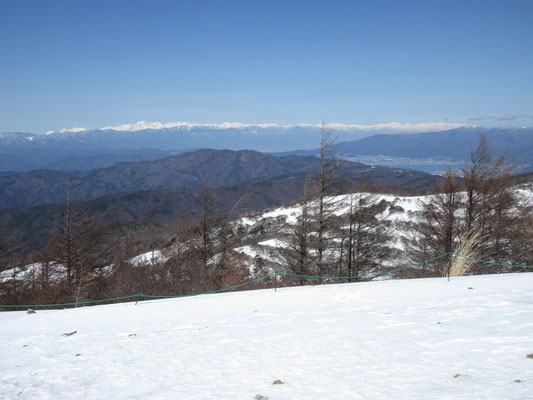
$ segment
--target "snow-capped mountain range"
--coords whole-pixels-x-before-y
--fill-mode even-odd
[[[289,124],[284,125],[275,123],[243,123],[237,122],[209,123],[173,122],[167,123],[139,121],[132,124],[125,124],[114,126],[106,126],[97,130],[124,131],[129,131],[133,132],[145,130],[156,130],[177,128],[190,130],[195,128],[220,130],[256,128],[263,129],[322,128],[322,124],[303,123]],[[458,123],[437,122],[419,123],[408,123],[390,122],[369,125],[359,124],[328,123],[323,125],[329,129],[344,131],[383,131],[387,130],[393,133],[405,132],[408,133],[430,131],[439,131],[457,128],[466,125]],[[57,133],[75,133],[89,131],[90,129],[75,127],[75,128],[46,131],[46,135]]]

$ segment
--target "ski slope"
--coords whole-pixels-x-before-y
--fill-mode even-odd
[[[253,399],[258,393],[272,400],[391,399],[533,399],[533,359],[527,357],[533,350],[533,272],[445,279],[395,280],[363,283],[261,290],[200,296],[196,297],[45,311],[29,315],[25,311],[0,313],[0,399]],[[278,379],[285,383],[272,385]],[[61,336],[74,331],[72,336]]]

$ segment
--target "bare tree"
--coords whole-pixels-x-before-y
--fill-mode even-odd
[[[212,273],[215,284],[219,289],[228,283],[234,281],[234,275],[238,275],[237,278],[242,280],[242,268],[237,267],[240,263],[233,253],[232,248],[235,241],[235,235],[231,226],[230,221],[241,205],[244,200],[248,197],[248,193],[246,192],[236,201],[227,216],[218,220],[216,225],[217,239],[216,245],[217,259]]]
[[[507,255],[515,264],[529,265],[533,265],[533,205],[527,196],[520,198],[515,212],[520,216],[514,221],[513,228],[512,246],[511,246]],[[517,271],[524,271],[524,269],[520,269]]]
[[[345,255],[346,275],[353,276],[374,271],[390,257],[391,250],[388,245],[391,239],[388,222],[379,217],[388,207],[385,201],[379,201],[379,197],[373,192],[375,188],[365,179],[362,183],[353,186],[351,192],[348,196],[350,207],[341,227],[343,240],[341,240],[341,253]],[[340,261],[342,262],[342,255]]]
[[[7,264],[7,252],[8,248],[7,239],[7,234],[1,228],[0,231],[0,272],[4,270]]]
[[[526,216],[522,221],[522,225],[520,231],[521,237],[524,239],[513,249],[516,256],[516,261],[525,265],[533,265],[533,206],[529,206],[523,211]]]
[[[451,169],[444,173],[443,181],[435,187],[434,194],[420,203],[421,212],[419,221],[413,224],[414,234],[410,241],[410,253],[413,262],[421,262],[436,257],[445,253],[452,252],[462,233],[462,227],[459,212],[462,206],[461,196],[459,192],[460,188],[457,173]],[[435,262],[431,266],[435,275],[440,276],[444,270],[445,275],[449,275],[449,257]],[[426,269],[431,267],[427,265]]]
[[[336,139],[323,122],[322,128],[319,169],[314,187],[314,191],[311,212],[312,219],[316,236],[312,246],[316,252],[316,261],[321,273],[327,272],[327,266],[328,262],[325,258],[325,254],[329,246],[329,241],[328,234],[332,229],[332,222],[336,206],[335,199],[331,196],[340,192],[339,161],[336,148]]]
[[[184,281],[183,273],[186,268],[187,254],[188,247],[186,243],[189,239],[189,235],[191,231],[192,222],[187,220],[185,216],[179,216],[176,221],[176,229],[172,239],[168,246],[168,254],[169,258],[167,265],[170,274],[171,282],[171,286],[173,289],[173,293],[182,293],[183,289],[183,279]]]
[[[97,217],[92,218],[82,210],[80,203],[72,203],[67,189],[66,201],[63,207],[63,219],[57,234],[51,244],[44,252],[46,259],[52,262],[58,267],[63,268],[65,272],[66,296],[73,299],[77,302],[88,296],[88,292],[94,270],[102,261],[100,233],[97,229]]]
[[[472,153],[470,166],[462,171],[463,179],[462,184],[455,173],[448,171],[444,176],[444,180],[435,188],[435,194],[421,205],[421,220],[413,226],[416,232],[410,244],[413,261],[423,261],[460,248],[463,238],[463,233],[468,233],[465,237],[475,235],[483,245],[481,257],[486,260],[502,262],[510,262],[511,255],[524,254],[527,239],[527,223],[531,210],[521,204],[516,188],[511,186],[512,168],[503,157],[495,158],[489,148],[487,138],[482,134],[477,149]],[[474,273],[491,273],[500,271],[500,268],[484,264],[473,264],[469,270]],[[444,273],[449,276],[450,257],[432,263],[437,270],[445,269]],[[475,247],[471,251],[478,251]]]
[[[501,262],[508,261],[508,255],[514,252],[513,247],[520,246],[524,239],[520,233],[521,221],[527,218],[527,210],[520,205],[520,200],[515,188],[511,186],[512,181],[513,167],[506,160],[504,156],[496,158],[490,149],[486,136],[482,135],[477,149],[472,153],[471,164],[468,168],[463,169],[464,184],[466,190],[464,231],[477,231],[488,245],[484,253],[484,257]],[[497,272],[496,268],[486,265],[473,268],[473,272]]]
[[[494,217],[501,213],[504,209],[508,209],[516,200],[512,195],[508,183],[513,172],[513,167],[507,163],[504,156],[495,158],[489,147],[488,140],[485,135],[481,135],[479,144],[475,151],[471,153],[471,162],[468,168],[463,169],[463,178],[466,191],[465,208],[465,220],[464,225],[466,231],[476,230],[483,235],[490,234],[491,224],[490,219],[494,224]]]
[[[465,209],[465,227],[466,231],[471,231],[479,217],[481,213],[480,208],[482,202],[481,195],[484,184],[487,180],[493,157],[488,145],[488,140],[485,135],[481,135],[480,141],[476,150],[471,153],[471,162],[470,167],[463,169],[463,177],[466,190]]]
[[[215,222],[215,198],[213,190],[208,185],[207,181],[203,182],[201,195],[202,207],[202,211],[200,223],[198,231],[199,235],[199,242],[196,247],[199,251],[201,262],[206,275],[208,272],[210,263],[215,253]]]
[[[27,257],[23,255],[25,248],[19,231],[14,231],[9,235],[5,235],[3,247],[0,260],[2,264],[2,270],[11,270],[10,279],[3,284],[9,295],[9,302],[12,304],[18,304],[19,300],[25,297],[22,291],[24,287],[24,279],[19,275],[23,267],[27,261]]]
[[[305,182],[304,188],[304,192],[300,200],[300,210],[296,224],[289,226],[285,241],[286,247],[283,251],[286,266],[291,272],[301,275],[308,275],[312,272],[313,258],[311,255],[311,238],[313,226],[311,216],[311,205],[312,187],[313,183],[312,178],[308,176]],[[302,286],[306,283],[306,279],[300,276],[299,282]]]

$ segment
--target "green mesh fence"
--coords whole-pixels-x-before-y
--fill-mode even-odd
[[[415,268],[450,255],[464,258],[481,263],[510,268],[533,268],[533,266],[516,265],[499,263],[472,258],[453,252],[449,252],[433,258],[407,267],[394,269],[387,271],[373,274],[350,276],[318,276],[297,274],[281,271],[274,271],[265,275],[246,282],[225,288],[211,291],[185,295],[147,295],[140,293],[132,295],[106,299],[54,304],[13,305],[0,305],[0,308],[26,308],[49,307],[60,307],[75,306],[89,304],[95,304],[114,301],[137,298],[137,300],[146,299],[153,299],[176,298],[188,297],[225,292],[257,282],[277,274],[277,275],[297,277],[313,279],[362,279],[375,277]]]

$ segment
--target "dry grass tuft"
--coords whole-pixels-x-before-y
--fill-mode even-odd
[[[455,254],[460,254],[461,256],[456,255],[452,258],[448,276],[464,276],[468,274],[472,265],[475,263],[474,258],[478,258],[479,254],[488,246],[482,243],[482,238],[478,232],[466,232],[464,238],[454,251]]]

